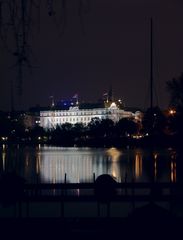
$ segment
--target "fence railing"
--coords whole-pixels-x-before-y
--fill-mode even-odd
[[[136,203],[165,202],[169,204],[169,209],[171,209],[178,203],[183,205],[183,184],[179,183],[141,183],[131,182],[117,183],[113,186],[115,191],[115,194],[110,195],[110,192],[103,197],[100,195],[96,194],[96,188],[97,186],[95,182],[92,183],[67,183],[45,184],[24,184],[23,193],[16,199],[15,204],[18,209],[18,216],[23,216],[28,217],[31,215],[30,212],[34,203],[44,203],[51,204],[55,203],[59,204],[59,216],[64,218],[65,214],[65,204],[70,203],[87,203],[92,202],[96,204],[97,208],[97,216],[100,216],[100,207],[101,203],[105,203],[107,207],[107,216],[110,216],[111,206],[112,203],[130,203],[134,210]],[[106,187],[106,193],[107,191],[107,185]]]
[[[147,197],[151,198],[152,196],[157,199],[161,200],[165,199],[169,197],[173,197],[174,198],[183,196],[183,184],[177,183],[141,183],[130,182],[126,183],[117,183],[113,186],[116,190],[116,194],[112,196],[112,200],[123,200],[124,197]],[[24,189],[24,197],[48,197],[52,196],[53,198],[58,197],[65,198],[70,196],[74,199],[85,197],[89,197],[93,199],[97,199],[97,196],[94,191],[97,185],[94,183],[65,183],[47,184],[43,184],[25,184]],[[80,189],[79,193],[75,191]],[[107,186],[105,186],[106,190],[107,193]]]

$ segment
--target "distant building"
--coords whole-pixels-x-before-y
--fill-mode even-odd
[[[45,107],[41,107],[38,105],[34,107],[31,107],[29,110],[29,111],[24,114],[23,122],[25,127],[26,128],[30,129],[35,128],[35,127],[40,125],[40,111],[46,110],[50,109]]]
[[[40,116],[33,113],[26,113],[24,117],[23,123],[24,123],[25,128],[30,128],[30,129],[35,127],[38,126],[39,126],[40,122]]]
[[[95,118],[104,119],[110,119],[116,122],[123,118],[129,118],[134,120],[135,121],[141,121],[141,112],[138,111],[134,113],[132,112],[121,109],[117,106],[115,102],[111,102],[109,106],[102,107],[98,107],[98,109],[95,105],[93,109],[91,105],[90,104],[90,108],[86,108],[86,104],[84,108],[79,108],[79,106],[75,106],[71,107],[70,106],[68,110],[53,109],[42,111],[40,111],[40,126],[44,128],[45,129],[55,129],[56,127],[61,125],[65,123],[72,123],[70,124],[83,123],[84,125],[88,125],[88,124],[91,120]]]

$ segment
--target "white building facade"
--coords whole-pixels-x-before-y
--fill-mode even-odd
[[[56,127],[66,123],[76,124],[77,123],[83,123],[84,125],[88,125],[88,124],[92,119],[97,118],[102,120],[103,119],[110,119],[116,122],[123,118],[129,118],[134,120],[135,121],[140,121],[141,113],[139,112],[132,113],[132,112],[123,110],[118,108],[114,102],[108,108],[104,108],[84,109],[79,109],[79,107],[70,107],[69,110],[54,110],[40,111],[40,126],[47,130],[50,129],[55,129]]]

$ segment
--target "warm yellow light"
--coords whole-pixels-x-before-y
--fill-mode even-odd
[[[122,153],[118,150],[115,148],[113,147],[111,148],[106,151],[109,156],[111,157],[113,162],[118,161],[120,156],[121,156]]]
[[[144,136],[140,135],[136,134],[138,135],[133,135],[132,138],[137,139],[139,139],[143,137]]]
[[[176,114],[176,110],[174,109],[170,109],[169,112],[170,115],[175,115]]]
[[[116,174],[115,169],[112,169],[112,175],[115,179],[117,177]]]
[[[135,177],[138,178],[142,175],[142,156],[138,151],[135,156]]]
[[[176,172],[176,162],[172,161],[171,162],[171,182],[176,182],[176,177],[177,179]]]
[[[6,163],[6,152],[3,151],[2,154],[3,167],[3,171],[5,171]]]

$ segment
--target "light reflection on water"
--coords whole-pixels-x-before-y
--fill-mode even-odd
[[[44,146],[28,147],[15,146],[9,147],[2,145],[0,152],[0,173],[15,170],[18,174],[22,176],[29,182],[36,182],[57,183],[65,181],[65,173],[66,175],[66,181],[74,183],[85,182],[93,182],[93,173],[96,177],[104,173],[111,174],[118,182],[126,180],[130,181],[134,180],[139,182],[156,181],[161,181],[165,182],[170,181],[175,182],[177,179],[176,151],[166,149],[157,151],[151,151],[140,149],[92,148],[68,148]]]

